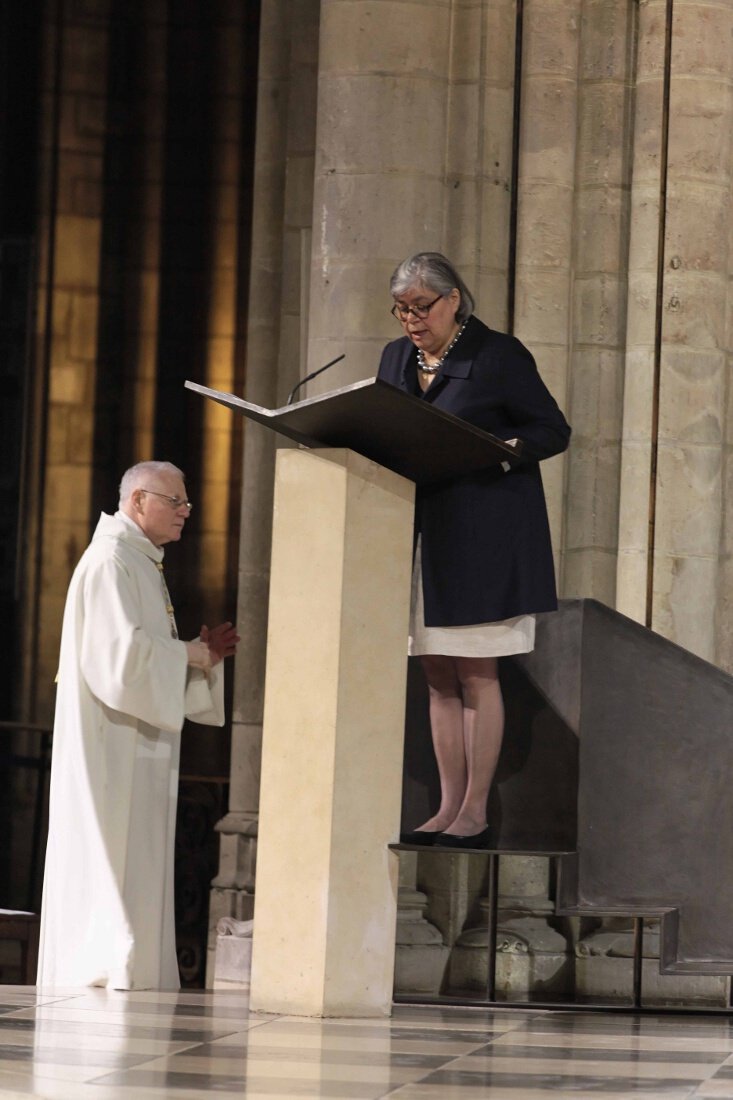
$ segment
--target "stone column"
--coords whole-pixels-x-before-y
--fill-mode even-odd
[[[237,623],[242,639],[236,656],[230,780],[229,812],[216,826],[221,835],[219,874],[213,879],[210,903],[207,984],[213,983],[217,923],[222,916],[245,920],[252,917],[258,811],[269,571],[274,439],[271,432],[251,422],[245,426],[244,441]],[[246,397],[268,408],[276,405],[281,330],[283,233],[290,42],[280,29],[288,25],[289,7],[287,0],[264,0],[262,5],[258,85],[252,249],[247,342]]]
[[[387,340],[402,334],[389,314],[388,278],[397,262],[413,251],[442,248],[444,232],[445,163],[449,112],[448,76],[451,57],[450,8],[441,0],[395,0],[388,4],[369,0],[356,4],[335,0],[321,0],[317,146],[315,168],[308,355],[310,371],[346,351],[346,361],[311,384],[309,393],[321,392],[376,373],[380,352]]]
[[[306,359],[319,21],[320,0],[265,0],[262,7],[259,71],[253,229],[246,343],[246,398],[267,407],[282,405],[303,371]],[[229,814],[216,826],[221,834],[220,868],[212,885],[209,948],[209,977],[212,981],[217,922],[222,915],[245,919],[252,913],[259,796],[265,645],[267,619],[274,454],[279,441],[267,430],[249,422],[245,424],[242,485],[238,621],[242,638],[236,661]]]
[[[576,163],[578,53],[581,0],[563,4],[561,9],[551,0],[528,0],[524,6],[524,36],[519,177],[519,199],[516,274],[515,333],[534,353],[544,380],[562,407],[568,409],[568,353],[571,325],[573,199]],[[565,456],[560,456],[542,464],[554,547],[561,548],[563,487]]]
[[[722,421],[726,391],[726,311],[728,284],[728,237],[731,218],[731,133],[733,126],[733,101],[731,96],[733,8],[718,3],[677,0],[674,6],[663,321],[653,587],[653,628],[710,661],[715,659],[715,620],[722,510]]]
[[[546,857],[504,856],[500,863],[499,880],[496,975],[497,996],[510,1001],[541,997],[560,1000],[572,990],[574,982],[572,956],[568,950],[570,936],[558,930],[557,925],[566,922],[554,917],[554,904],[549,895],[550,862]],[[451,985],[454,992],[486,990],[488,962],[487,938],[488,898],[481,898],[475,918],[455,941],[451,969]]]
[[[493,328],[506,330],[512,157],[512,135],[515,53],[516,0],[494,0],[490,3],[452,5],[451,81],[448,103],[445,174],[443,250],[458,267],[476,298],[478,316]]]
[[[725,350],[730,347],[729,286],[731,203],[732,60],[729,46],[733,13],[728,5],[675,2],[672,41],[667,194],[664,212],[659,208],[662,68],[666,4],[652,0],[641,8],[631,257],[620,525],[619,609],[637,618],[706,659],[715,660],[718,650],[714,609],[721,587],[721,537],[725,546],[723,474],[724,436],[729,389]],[[654,372],[654,328],[657,294],[661,301],[660,374],[656,391]],[[657,278],[659,224],[663,213],[666,217],[661,287]],[[650,547],[654,546],[650,607],[646,604]],[[652,458],[655,429],[658,433],[657,468],[653,474]],[[658,424],[653,409],[658,400]]]
[[[634,229],[630,236],[628,264],[628,288],[620,495],[616,606],[618,610],[644,624],[646,618],[654,393],[655,385],[655,335],[657,300],[660,204],[664,152],[662,147],[664,103],[663,96],[666,0],[649,0],[640,6],[634,101],[630,222]]]
[[[46,83],[41,95],[43,117],[40,159],[43,185],[55,186],[55,191],[43,194],[39,225],[39,291],[36,348],[37,363],[47,363],[47,432],[44,470],[41,477],[42,505],[36,535],[39,555],[36,622],[22,648],[28,656],[26,672],[32,703],[26,712],[47,722],[53,713],[60,630],[68,580],[87,543],[91,524],[91,495],[94,470],[95,387],[97,368],[97,335],[100,301],[100,259],[102,238],[107,67],[109,30],[103,17],[98,20],[66,15],[60,34],[59,133],[53,131],[55,104],[53,33],[45,41],[49,52],[42,65]]]
[[[623,382],[630,170],[629,143],[632,119],[630,104],[633,100],[633,62],[636,25],[634,4],[609,4],[602,0],[583,0],[581,21],[578,98],[578,129],[573,216],[573,291],[570,395],[568,415],[573,427],[572,445],[567,458],[568,487],[563,582],[564,596],[594,596],[613,607],[615,599],[618,528],[618,492],[623,404]]]

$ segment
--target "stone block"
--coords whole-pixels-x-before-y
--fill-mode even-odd
[[[616,440],[605,442],[592,435],[584,436],[574,433],[572,447],[569,452],[567,462],[568,497],[572,504],[566,502],[565,531],[565,545],[567,549],[597,548],[614,553],[617,543],[619,497],[620,443]]]
[[[75,25],[68,21],[64,28],[62,71],[65,91],[74,92],[93,93],[104,89],[106,82],[109,36],[108,26],[102,20],[96,27],[88,24]]]
[[[89,415],[92,415],[92,410],[88,403],[91,398],[94,379],[94,368],[92,364],[79,362],[71,363],[53,363],[49,378],[49,400],[51,405],[83,405],[89,408]]]
[[[521,230],[518,243],[523,265],[544,270],[567,270],[571,251],[572,231],[572,215],[574,199],[572,189],[554,181],[538,180],[527,180],[521,190]]]
[[[640,7],[639,32],[638,30],[637,82],[661,81],[664,67],[664,41],[667,9],[666,0],[646,0]]]
[[[581,32],[579,74],[582,80],[631,80],[634,76],[629,70],[630,40],[635,32],[632,10],[625,5],[608,4],[605,0],[584,0]]]
[[[661,134],[663,111],[663,88],[661,77],[655,76],[650,79],[638,78],[635,91],[635,119],[633,157],[633,183],[635,188],[639,183],[657,187],[657,195],[659,191],[661,155]]]
[[[285,231],[311,227],[313,211],[314,150],[310,148],[300,152],[289,152],[287,163],[287,175],[285,196],[284,227]]]
[[[690,180],[675,178],[668,191],[665,249],[665,257],[668,263],[669,280],[673,278],[673,272],[690,270],[722,273],[726,272],[728,261],[727,225],[730,218],[730,186],[701,186]]]
[[[473,82],[469,83],[457,82],[450,87],[450,110],[446,132],[446,143],[445,150],[435,164],[435,169],[440,170],[440,162],[443,158],[447,173],[460,172],[469,176],[480,170],[480,153],[482,140],[483,118],[481,114],[481,90],[479,85]]]
[[[659,412],[659,437],[667,442],[678,441],[683,444],[718,445],[722,439],[722,416],[724,412],[727,376],[725,354],[721,351],[673,346],[665,346]]]
[[[320,77],[317,171],[356,173],[364,172],[442,174],[442,159],[436,165],[435,150],[444,148],[447,140],[446,82],[429,73],[409,77],[403,68],[396,76],[357,74]],[[400,114],[395,111],[395,102],[401,102]],[[384,119],[390,119],[390,125],[385,127]]]
[[[718,576],[718,562],[712,557],[674,555],[663,549],[655,551],[652,629],[708,661],[713,661],[715,649],[715,622],[709,610],[715,606]]]
[[[359,297],[364,300],[355,317],[360,335],[374,331],[363,327],[361,315],[371,291],[363,282],[364,273],[381,261],[390,274],[399,261],[419,248],[430,247],[425,242],[439,243],[441,234],[444,185],[438,173],[427,177],[411,169],[403,173],[391,174],[375,165],[374,170],[364,173],[324,173],[316,179],[314,249],[312,275],[318,275],[318,283],[311,282],[311,330],[318,332],[320,328],[318,317],[320,310],[331,312],[330,303],[345,289],[334,283],[333,272],[348,265],[363,273],[358,282]],[[372,291],[383,297],[378,308],[389,310],[392,303],[388,293],[389,274]],[[347,309],[340,324],[329,321],[326,327],[331,333],[348,330],[350,313]],[[340,314],[344,302],[338,301],[335,311]]]
[[[667,275],[664,286],[663,345],[676,344],[716,349],[722,347],[725,329],[725,309],[726,281],[722,276],[707,272],[680,269]]]
[[[615,607],[621,613],[642,624],[645,624],[646,614],[647,586],[647,551],[627,549],[620,545],[618,552]]]
[[[651,439],[624,440],[621,452],[620,502],[619,511],[619,530],[618,535],[619,547],[628,552],[632,550],[646,554],[648,544],[651,470]]]
[[[698,0],[694,3],[679,5],[675,10],[673,72],[698,79],[704,75],[717,78],[721,83],[731,78],[731,53],[730,46],[733,35],[733,9],[727,4],[721,4],[715,0]]]
[[[610,273],[624,272],[628,254],[628,237],[629,227],[628,196],[620,186],[580,187],[576,193],[576,211],[574,241],[576,270]]]
[[[355,75],[369,73],[424,78],[428,75],[445,79],[449,67],[450,9],[440,0],[421,0],[419,18],[412,3],[392,3],[385,18],[385,6],[377,0],[360,0],[347,4],[334,0],[321,0],[319,65],[321,76],[328,80],[331,74]]]
[[[99,324],[99,299],[96,293],[76,293],[71,296],[68,338],[68,355],[75,360],[90,361],[95,360],[98,352]]]
[[[562,596],[566,598],[594,598],[613,607],[616,601],[616,578],[617,556],[615,551],[592,547],[572,549],[566,547],[563,551],[562,563]]]
[[[569,414],[574,433],[582,437],[595,438],[599,441],[618,442],[622,431],[624,392],[624,364],[623,351],[614,349],[592,348],[583,346],[582,332],[571,359]]]
[[[238,921],[230,917],[223,917],[218,921],[214,973],[214,988],[220,989],[233,988],[248,990],[250,986],[253,920]]]
[[[656,296],[657,280],[656,271],[637,269],[629,269],[627,284],[626,323],[625,339],[627,348],[627,362],[634,355],[645,355],[654,349],[656,325]]]
[[[483,177],[476,190],[477,205],[475,218],[471,217],[470,199],[467,203],[465,189],[463,194],[464,206],[459,211],[454,204],[459,197],[458,189],[454,189],[451,194],[451,214],[456,219],[457,231],[463,237],[462,246],[458,247],[457,252],[465,250],[471,240],[478,249],[474,259],[480,263],[481,267],[501,274],[505,281],[509,256],[509,238],[508,234],[510,201],[510,194],[500,177]],[[474,190],[469,182],[468,187],[469,193]]]
[[[587,345],[603,345],[613,348],[622,348],[626,334],[626,310],[625,283],[620,275],[601,273],[577,273],[573,285],[574,306],[573,311],[574,328],[580,342]]]
[[[578,106],[578,149],[579,181],[581,185],[598,184],[629,185],[628,145],[631,134],[629,123],[628,88],[621,82],[585,84]]]
[[[500,331],[506,331],[507,324],[508,292],[507,278],[504,270],[486,270],[482,266],[478,273],[477,278],[472,290],[476,299],[477,306],[476,311],[478,316],[490,327],[495,328]]]
[[[576,0],[559,8],[553,0],[533,0],[525,22],[523,47],[524,51],[523,70],[530,82],[538,75],[552,74],[574,79],[577,71],[581,4]]]
[[[62,215],[57,219],[54,281],[56,285],[62,287],[93,290],[97,287],[99,268],[99,257],[101,238],[101,222],[95,218]]]
[[[526,80],[522,108],[523,118],[532,120],[532,125],[523,127],[521,136],[520,165],[520,178],[525,184],[532,179],[551,180],[569,187],[573,186],[575,177],[575,142],[567,139],[568,134],[575,135],[577,122],[577,101],[575,95],[575,80],[563,77],[538,75]]]
[[[517,277],[515,307],[515,329],[522,340],[534,348],[546,344],[567,345],[569,338],[569,277],[566,271],[547,272],[528,269],[524,264],[522,255],[521,262],[517,267]]]
[[[672,97],[673,123],[670,129],[668,169],[673,180],[680,176],[689,180],[697,179],[703,184],[717,183],[725,189],[729,181],[731,148],[731,128],[733,116],[729,86],[719,80],[703,80],[687,75],[684,79],[673,82]]]

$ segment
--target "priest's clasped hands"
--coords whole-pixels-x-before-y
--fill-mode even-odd
[[[240,638],[231,622],[227,621],[209,629],[205,624],[201,627],[199,639],[185,643],[186,647],[189,665],[208,672],[226,657],[233,656]]]

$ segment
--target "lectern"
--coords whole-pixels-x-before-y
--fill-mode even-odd
[[[273,411],[187,381],[186,385],[305,446],[278,450],[276,466],[250,1009],[311,1016],[386,1016],[391,1012],[397,897],[397,856],[387,848],[399,835],[407,643],[413,528],[414,484],[457,476],[516,456],[518,449],[380,380],[371,379]]]

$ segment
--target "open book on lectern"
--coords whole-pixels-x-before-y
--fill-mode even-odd
[[[190,381],[185,381],[185,387],[230,408],[302,445],[311,448],[333,447],[348,448],[419,484],[436,482],[496,465],[520,454],[521,444],[512,445],[378,378],[371,378],[276,409],[268,409],[246,401],[234,395],[214,390]]]

